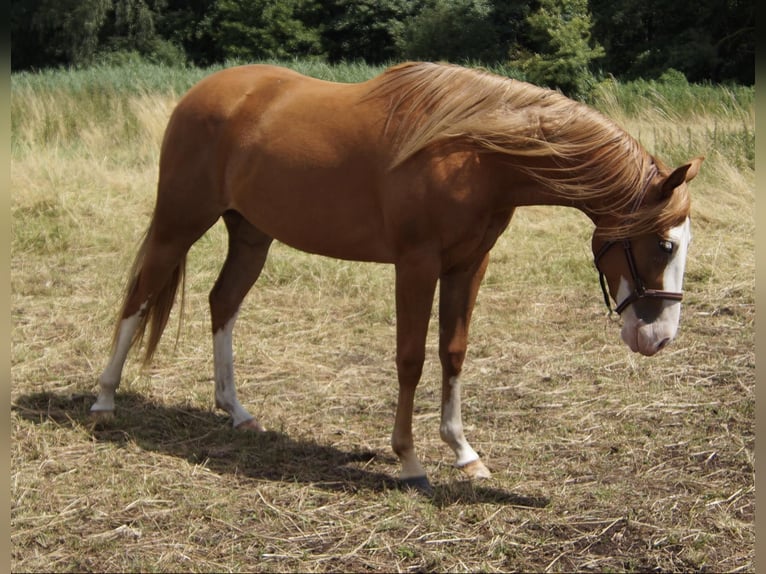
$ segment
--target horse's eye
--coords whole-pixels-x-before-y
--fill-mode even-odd
[[[668,240],[663,239],[659,241],[659,246],[661,250],[668,254],[672,254],[674,249],[674,243]]]

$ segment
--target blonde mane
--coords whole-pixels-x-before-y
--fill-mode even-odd
[[[655,205],[647,204],[635,209],[641,201],[654,160],[635,139],[600,113],[557,92],[478,70],[449,65],[426,63],[406,63],[388,69],[374,82],[368,98],[382,98],[390,104],[385,130],[393,139],[395,150],[392,167],[400,165],[425,148],[439,141],[460,139],[479,150],[503,154],[510,165],[546,186],[563,199],[600,205],[595,214],[618,216],[619,225],[598,230],[603,236],[615,239],[651,232],[662,232],[684,220],[689,211],[688,195],[673,193],[668,201]],[[532,158],[553,158],[555,167],[541,168]]]

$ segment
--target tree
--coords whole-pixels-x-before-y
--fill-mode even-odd
[[[540,8],[528,16],[527,21],[531,43],[531,50],[522,49],[512,56],[511,63],[519,67],[531,82],[557,88],[570,96],[583,97],[589,92],[595,81],[594,76],[590,68],[593,61],[605,55],[603,48],[591,41],[591,18],[587,5],[587,0],[540,0]]]
[[[378,64],[409,58],[492,64],[509,62],[532,81],[559,88],[571,95],[583,95],[593,80],[594,65],[622,79],[657,78],[672,67],[691,81],[736,82],[753,85],[755,65],[755,2],[749,0],[509,0],[11,0],[11,70],[66,66],[85,66],[97,61],[119,62],[136,57],[175,65],[187,61],[206,66],[232,59],[248,60],[305,57],[325,58],[330,61],[357,60]]]
[[[499,62],[505,62],[511,49],[516,46],[528,44],[528,36],[526,20],[533,7],[533,0],[491,0],[492,8],[490,17],[496,40],[496,53],[494,59]]]
[[[497,34],[492,21],[493,8],[489,0],[431,0],[420,12],[407,23],[403,51],[406,57],[416,59],[460,61],[471,60],[491,61],[496,59]]]
[[[197,65],[203,66],[215,63],[217,52],[212,30],[207,26],[207,19],[215,3],[215,0],[166,0],[166,8],[158,16],[155,22],[158,33],[164,38],[183,49],[186,57],[189,61]]]
[[[102,59],[119,60],[130,54],[154,61],[176,64],[186,61],[183,50],[159,35],[154,24],[165,7],[166,0],[25,0],[12,3],[11,15],[12,45],[12,69],[38,68],[56,66],[85,66]]]
[[[606,54],[602,64],[610,73],[629,79],[644,77],[658,78],[665,70],[672,68],[679,70],[690,80],[736,81],[747,84],[753,84],[755,64],[755,4],[750,0],[676,0],[672,2],[657,0],[590,0],[594,16],[594,36],[605,46]]]
[[[755,3],[751,0],[718,0],[725,5],[725,9],[713,21],[715,28],[713,37],[717,60],[713,73],[709,78],[715,81],[734,81],[750,85],[755,82]]]
[[[323,51],[331,62],[346,60],[363,60],[369,63],[378,64],[400,58],[402,38],[406,23],[419,9],[423,2],[408,0],[322,0],[320,4],[317,26],[321,31]]]
[[[168,64],[182,64],[187,60],[182,48],[170,40],[163,37],[158,33],[156,24],[167,5],[166,0],[112,0],[112,6],[107,21],[101,28],[101,42],[103,57],[118,61],[126,56],[136,55],[150,61]]]
[[[11,2],[11,60],[13,69],[45,67],[59,65],[81,65],[89,63],[94,59],[99,47],[99,33],[107,17],[108,10],[111,4],[109,0],[17,0]]]
[[[307,0],[253,0],[245,2],[240,0],[217,0],[206,20],[206,24],[217,47],[220,59],[234,59],[248,61],[260,59],[297,57],[318,54],[320,45],[318,31],[307,27],[300,18],[301,12],[307,9]]]

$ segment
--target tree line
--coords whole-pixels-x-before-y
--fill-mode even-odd
[[[11,0],[11,70],[26,70],[60,66],[87,66],[96,63],[115,63],[136,58],[162,64],[207,66],[226,62],[290,58],[315,58],[331,62],[361,60],[374,65],[408,59],[443,60],[512,66],[528,79],[571,92],[583,91],[594,78],[610,74],[620,79],[657,78],[670,70],[692,82],[730,82],[753,85],[755,62],[755,1],[751,0],[457,0]]]

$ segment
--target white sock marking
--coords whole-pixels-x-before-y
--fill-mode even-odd
[[[91,407],[91,411],[113,411],[115,407],[114,399],[116,390],[119,385],[123,368],[135,333],[142,315],[146,309],[149,302],[145,302],[136,314],[122,320],[119,329],[116,343],[108,364],[99,378],[100,391],[97,400]]]
[[[223,327],[215,333],[213,338],[214,354],[215,396],[216,405],[229,413],[233,420],[233,426],[235,427],[254,418],[237,400],[234,376],[232,335],[237,313],[235,313]]]
[[[461,412],[461,402],[460,395],[461,385],[458,377],[452,377],[449,381],[450,389],[449,396],[442,406],[442,415],[440,429],[441,438],[452,448],[456,456],[456,460],[455,465],[459,467],[481,458],[469,444],[464,435]]]

